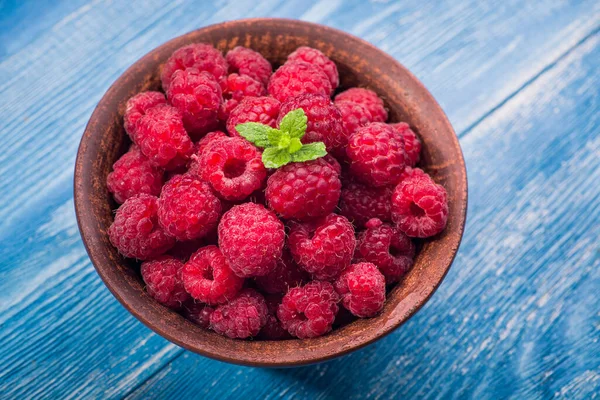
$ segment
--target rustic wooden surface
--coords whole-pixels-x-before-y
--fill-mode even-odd
[[[64,1],[0,1],[0,188],[0,398],[393,398],[594,398],[600,391],[600,183],[600,4],[596,1],[374,1],[197,1]],[[73,163],[78,142],[92,109],[110,84],[137,58],[168,39],[209,23],[254,16],[288,17],[318,22],[358,35],[391,54],[417,75],[438,99],[459,134],[469,173],[469,213],[465,237],[453,268],[435,296],[413,319],[387,338],[352,355],[320,365],[286,370],[270,370],[233,366],[193,355],[158,337],[129,315],[106,290],[87,258],[76,227],[72,198]]]

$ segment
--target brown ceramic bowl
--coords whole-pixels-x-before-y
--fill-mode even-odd
[[[465,166],[458,140],[446,116],[432,96],[410,72],[390,56],[364,41],[341,31],[307,22],[279,19],[251,19],[228,22],[199,29],[172,40],[155,49],[131,66],[110,88],[98,104],[87,126],[79,147],[75,171],[75,207],[80,231],[91,260],[106,285],[117,299],[137,318],[160,335],[189,350],[219,360],[251,366],[294,366],[317,362],[343,355],[371,343],[396,329],[423,306],[443,280],[457,252],[465,224],[467,204],[467,183]],[[415,128],[423,142],[421,166],[446,188],[450,207],[447,227],[443,233],[424,242],[413,267],[404,280],[391,291],[382,313],[374,318],[355,321],[324,336],[309,340],[261,341],[231,340],[199,327],[147,296],[136,264],[123,258],[109,242],[107,231],[112,221],[115,205],[106,189],[105,181],[113,163],[125,151],[128,144],[122,121],[126,100],[140,91],[159,89],[159,69],[175,49],[193,42],[208,42],[225,52],[240,44],[260,52],[276,66],[285,61],[287,55],[300,46],[305,45],[320,49],[336,63],[339,69],[342,89],[355,86],[366,87],[375,91],[384,99],[392,122],[405,121]]]

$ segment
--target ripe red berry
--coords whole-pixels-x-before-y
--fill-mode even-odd
[[[381,220],[374,218],[367,222],[367,229],[359,234],[355,256],[355,259],[375,264],[383,274],[387,284],[391,284],[400,281],[412,266],[415,253],[415,247],[410,238],[398,229],[388,224],[383,224]]]
[[[437,184],[431,179],[418,175],[403,180],[395,189],[392,198],[391,208],[392,214],[392,219],[398,228],[408,236],[423,238],[433,236],[441,232],[445,227],[447,222],[448,212],[447,193],[443,186]]]
[[[384,277],[374,264],[365,262],[354,264],[344,271],[341,275],[335,282],[335,288],[341,299],[342,305],[354,315],[361,318],[365,318],[374,316],[383,308],[386,296],[385,287],[385,281]]]
[[[391,196],[393,189],[389,187],[375,188],[364,185],[354,182],[350,182],[342,188],[340,200],[340,214],[348,218],[357,228],[362,228],[367,221],[372,218],[378,218],[384,221],[391,221]]]
[[[192,138],[199,139],[204,134],[215,129],[218,123],[217,116],[222,100],[222,94],[220,85],[210,73],[203,71],[199,71],[193,68],[189,68],[184,70],[178,70],[173,73],[169,87],[167,92],[167,96],[171,104],[180,111],[185,128],[188,133]]]
[[[351,88],[339,94],[335,97],[335,104],[346,101],[362,105],[368,110],[371,115],[370,122],[384,122],[388,119],[388,114],[383,102],[374,91],[363,88]]]
[[[371,122],[371,115],[367,108],[360,104],[346,101],[336,102],[335,104],[339,111],[342,117],[343,126],[347,137],[349,137],[361,127],[366,125]]]
[[[226,54],[226,59],[229,64],[229,72],[248,76],[258,81],[263,85],[266,86],[272,73],[272,65],[261,54],[253,50],[241,46],[237,46]]]
[[[271,77],[268,84],[268,91],[271,96],[282,102],[290,98],[298,96],[302,94],[318,94],[327,96],[331,96],[333,89],[330,81],[327,75],[319,68],[304,62],[288,62],[279,68]]]
[[[231,136],[240,136],[240,135],[235,128],[238,124],[249,122],[257,122],[275,128],[280,109],[280,102],[272,97],[247,97],[240,102],[230,113],[227,123],[227,130]]]
[[[421,178],[425,180],[429,180],[430,179],[429,175],[419,168],[414,168],[407,166],[404,170],[400,176],[398,181],[399,183],[409,178],[415,177],[416,178]]]
[[[135,142],[135,133],[138,120],[151,108],[157,105],[166,103],[166,99],[164,94],[156,91],[145,91],[147,92],[142,92],[132,97],[127,101],[124,116],[124,128],[134,142]]]
[[[233,299],[242,288],[244,280],[233,273],[228,264],[225,258],[217,247],[210,245],[202,248],[192,255],[188,262],[184,265],[182,276],[184,286],[188,293],[195,299],[201,302],[211,305],[223,304]]]
[[[238,201],[246,198],[255,191],[261,188],[266,178],[267,173],[261,158],[261,153],[249,142],[239,137],[229,137],[215,140],[206,145],[199,159],[198,173],[202,179],[209,183],[222,198],[231,201]]]
[[[182,311],[182,315],[187,319],[198,325],[203,328],[209,329],[210,325],[210,316],[214,311],[214,307],[201,303],[197,302],[192,299],[183,304]]]
[[[340,299],[332,284],[328,282],[317,281],[313,281],[301,287],[291,288],[283,298],[278,310],[277,315],[282,325],[291,335],[301,339],[319,337],[331,331],[335,317],[339,310],[338,303]]]
[[[218,140],[229,137],[223,132],[221,131],[214,131],[208,133],[201,139],[195,144],[195,149],[194,153],[191,157],[189,164],[187,173],[193,176],[200,177],[199,165],[201,157],[204,151],[211,142]]]
[[[358,179],[367,185],[378,187],[391,185],[397,183],[400,175],[405,167],[405,161],[404,142],[402,137],[398,135],[396,131],[388,125],[383,123],[372,123],[358,129],[350,138],[346,149],[350,164],[350,172]]]
[[[218,306],[210,316],[210,326],[215,332],[230,338],[236,338],[243,339],[256,336],[267,322],[268,309],[264,297],[259,293],[252,289],[243,289],[236,298],[226,304]]]
[[[175,108],[166,104],[160,104],[149,109],[137,122],[135,137],[135,141],[144,155],[155,165],[163,168],[167,170],[173,170],[185,166],[193,152],[193,144],[185,130],[180,112]]]
[[[335,279],[344,269],[350,265],[356,245],[353,226],[345,217],[335,214],[331,214],[326,217],[304,223],[290,222],[290,231],[288,241],[289,248],[296,262],[316,279],[325,280]]]
[[[201,238],[215,228],[222,211],[220,200],[214,194],[208,184],[188,175],[179,175],[168,181],[163,187],[159,201],[158,215],[160,224],[167,233],[179,240],[189,240]]]
[[[157,197],[145,194],[141,194],[130,198],[126,200],[116,213],[115,218],[108,231],[111,243],[126,257],[144,260],[156,257],[164,253],[172,247],[175,243],[175,239],[167,235],[163,229],[159,226],[158,219],[158,204]]]
[[[277,310],[282,299],[283,295],[278,294],[265,295],[268,312],[266,325],[261,330],[258,337],[265,340],[281,340],[291,338],[291,335],[283,327],[277,316]]]
[[[211,74],[220,85],[224,89],[228,68],[227,63],[219,50],[208,44],[202,43],[196,43],[179,48],[172,54],[164,65],[161,72],[161,78],[163,90],[167,92],[171,82],[173,74],[178,70],[184,70],[188,68],[194,68],[200,71],[205,71]]]
[[[405,145],[406,162],[407,166],[413,167],[419,162],[420,158],[421,146],[422,148],[421,142],[415,133],[410,127],[407,123],[401,122],[394,124],[390,124],[394,129],[402,135],[404,139]]]
[[[284,226],[274,213],[256,203],[245,203],[235,206],[224,214],[218,228],[219,246],[223,254],[227,259],[232,270],[240,277],[253,277],[266,275],[276,268],[277,262],[281,257],[285,238]]]
[[[230,74],[227,79],[227,85],[226,90],[223,91],[223,102],[219,110],[219,119],[223,121],[227,121],[232,110],[239,105],[240,101],[247,97],[260,97],[266,95],[266,90],[262,83],[246,75]]]
[[[329,215],[336,207],[340,196],[341,188],[341,182],[334,168],[323,159],[318,159],[309,162],[288,164],[276,170],[267,180],[266,199],[270,208],[283,218],[288,219],[304,219]]]
[[[185,290],[181,278],[183,263],[175,258],[170,256],[165,255],[152,260],[141,263],[141,274],[146,286],[146,290],[151,297],[168,307],[176,309],[181,307],[183,303],[189,299],[189,295]]]
[[[107,187],[117,202],[122,203],[129,198],[135,195],[142,194],[148,194],[156,196],[160,193],[164,178],[164,171],[154,166],[141,152],[137,146],[132,145],[127,153],[120,157],[113,165],[113,170],[107,175]]]
[[[337,88],[339,84],[339,76],[337,68],[334,62],[330,60],[327,56],[317,49],[305,46],[301,46],[287,57],[288,62],[292,62],[299,61],[308,63],[322,70],[326,74],[330,81],[333,89]]]
[[[282,258],[277,261],[277,265],[274,270],[263,276],[257,277],[255,279],[257,285],[263,292],[271,294],[286,294],[290,287],[294,287],[298,286],[307,280],[308,276],[294,261],[288,251],[283,251]]]

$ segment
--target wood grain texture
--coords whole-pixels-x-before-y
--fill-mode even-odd
[[[471,189],[467,238],[451,275],[426,310],[397,333],[353,356],[317,367],[279,372],[234,367],[187,355],[160,370],[182,351],[149,331],[129,315],[106,290],[87,259],[77,231],[72,204],[72,170],[77,144],[92,110],[108,86],[131,63],[158,44],[200,26],[231,19],[264,15],[306,19],[334,26],[367,39],[401,61],[424,82],[445,109],[458,132],[470,127],[600,26],[599,2],[585,1],[496,2],[437,2],[279,1],[191,2],[150,0],[141,6],[115,0],[91,2],[63,17],[50,28],[36,33],[0,60],[0,136],[4,147],[0,155],[0,324],[0,398],[72,397],[119,398],[159,371],[166,386],[177,370],[207,380],[198,394],[229,381],[236,382],[231,391],[217,391],[223,397],[240,393],[332,397],[332,390],[384,398],[399,392],[460,398],[461,393],[478,397],[488,389],[534,398],[564,396],[584,398],[598,390],[598,308],[589,293],[598,287],[598,204],[597,199],[598,163],[598,105],[597,56],[573,52],[570,63],[545,83],[555,92],[536,91],[519,104],[516,96],[463,138]],[[141,393],[156,394],[162,385],[153,379]],[[181,380],[182,389],[195,382]],[[520,163],[530,168],[517,170]]]

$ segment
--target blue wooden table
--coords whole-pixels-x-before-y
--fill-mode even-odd
[[[0,398],[176,398],[338,398],[350,399],[424,398],[529,399],[600,398],[600,4],[597,0],[405,1],[278,0],[258,1],[174,1],[82,0],[70,1],[0,0]],[[79,140],[92,109],[112,82],[136,59],[168,39],[211,23],[254,16],[278,16],[318,22],[358,35],[394,56],[422,80],[445,109],[459,136],[467,163],[469,184],[469,213],[464,240],[452,269],[432,300],[411,320],[388,337],[354,354],[315,366],[284,370],[248,368],[225,364],[189,353],[154,334],[129,314],[109,293],[92,267],[81,242],[75,220],[72,196],[73,165]]]

